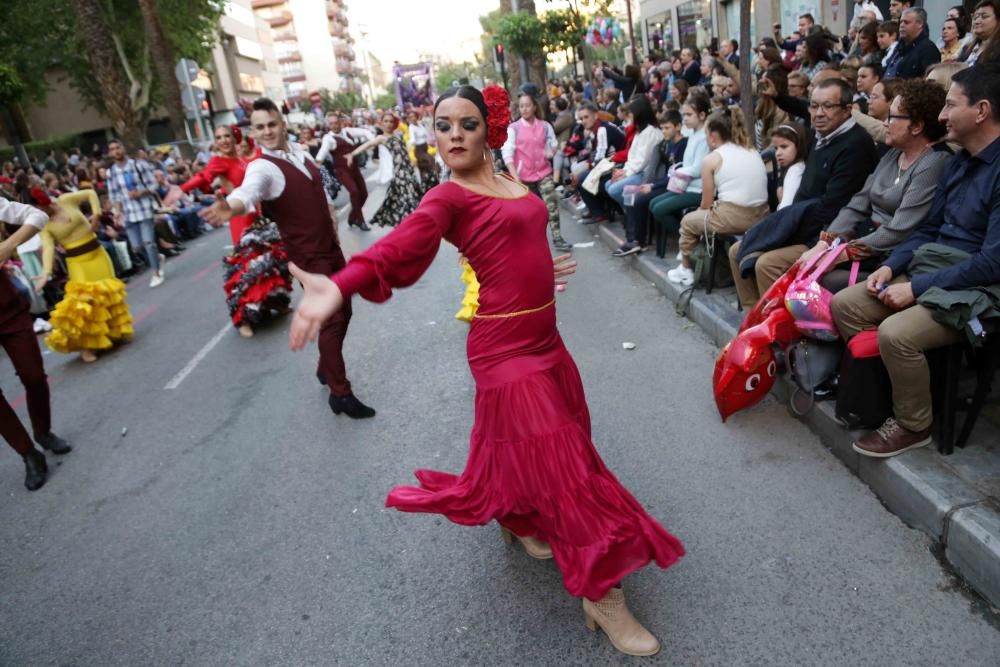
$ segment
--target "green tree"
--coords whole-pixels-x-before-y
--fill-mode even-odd
[[[152,110],[162,103],[160,79],[155,67],[140,6],[135,0],[0,0],[0,63],[11,65],[23,81],[37,82],[25,91],[24,103],[44,104],[49,90],[44,84],[53,64],[63,68],[68,81],[87,105],[107,114],[121,137],[144,142],[144,130]],[[158,0],[162,29],[174,58],[186,58],[205,63],[218,39],[218,21],[224,10],[225,0]]]
[[[22,133],[15,120],[19,102],[25,91],[25,87],[13,66],[0,63],[0,127],[15,150],[15,153],[23,164],[28,164],[28,156],[22,143]]]
[[[543,25],[537,16],[523,12],[518,12],[505,15],[500,20],[497,27],[497,36],[500,42],[512,53],[528,57],[535,55],[543,50],[546,32]]]
[[[452,82],[460,79],[469,77],[471,72],[475,71],[474,66],[466,61],[460,64],[456,63],[447,63],[440,65],[435,65],[434,78],[434,88],[436,93],[439,94],[448,88],[452,86]]]

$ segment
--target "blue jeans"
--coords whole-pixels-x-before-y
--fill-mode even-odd
[[[609,182],[606,187],[607,194],[621,206],[623,210],[625,209],[624,202],[624,188],[629,185],[642,185],[642,174],[635,174],[637,175],[628,176],[613,183]]]
[[[649,206],[651,201],[666,192],[666,185],[653,186],[651,192],[647,194],[637,193],[633,205],[625,208],[626,220],[625,226],[627,242],[638,242],[645,245],[646,237],[646,228],[649,215]]]
[[[155,272],[160,272],[159,261],[153,218],[140,221],[126,223],[126,231],[130,244],[137,253],[141,247],[145,252],[148,264]]]

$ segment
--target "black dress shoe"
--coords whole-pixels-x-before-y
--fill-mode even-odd
[[[72,451],[72,447],[64,440],[51,432],[43,435],[35,435],[35,441],[44,449],[50,451],[54,454],[59,455],[63,455]]]
[[[316,373],[316,377],[320,384],[326,387],[327,383],[327,382],[321,371],[317,369]]]
[[[365,221],[359,222],[361,223],[356,224],[357,228],[361,231],[369,231],[372,229],[367,224]]]
[[[26,475],[24,484],[27,490],[34,491],[40,488],[45,484],[47,477],[47,462],[43,453],[34,450],[23,457],[26,469]]]
[[[352,394],[340,397],[331,394],[329,398],[329,404],[334,414],[338,414],[344,413],[354,419],[361,419],[374,417],[377,414],[375,410],[365,405]]]

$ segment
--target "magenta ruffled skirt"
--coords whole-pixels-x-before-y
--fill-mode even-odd
[[[508,357],[498,364],[477,364],[473,357],[474,340],[470,340],[470,359],[477,382],[474,425],[466,468],[461,475],[428,470],[415,471],[420,486],[399,486],[390,492],[385,505],[407,512],[438,513],[461,525],[482,525],[495,520],[518,535],[536,537],[549,543],[568,592],[597,602],[626,576],[652,562],[666,569],[685,554],[682,544],[653,519],[605,466],[591,441],[590,418],[578,369],[556,333],[547,350],[520,357]]]

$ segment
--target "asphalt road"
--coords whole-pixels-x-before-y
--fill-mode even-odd
[[[382,508],[386,492],[422,466],[457,472],[464,466],[474,391],[463,354],[467,326],[452,319],[463,294],[454,249],[446,245],[424,279],[381,307],[358,300],[345,352],[357,395],[380,411],[374,420],[359,422],[333,416],[313,375],[316,350],[296,355],[287,351],[287,321],[279,321],[246,341],[227,326],[218,260],[229,235],[222,231],[205,236],[168,265],[167,283],[154,291],[133,280],[129,300],[138,324],[136,340],[90,366],[54,353],[45,356],[52,384],[56,430],[76,447],[66,458],[49,457],[52,475],[44,490],[28,494],[22,487],[23,465],[11,452],[0,453],[0,665],[598,665],[639,663],[681,665],[997,665],[1000,648],[997,613],[966,592],[930,552],[931,540],[901,522],[773,399],[723,425],[714,411],[710,381],[716,349],[656,293],[598,245],[576,249],[581,269],[558,304],[561,331],[583,374],[598,449],[616,474],[664,525],[684,541],[689,554],[668,572],[649,567],[625,581],[633,610],[664,643],[656,659],[627,659],[584,627],[579,601],[566,594],[552,562],[536,562],[501,541],[497,527],[463,528],[434,515],[402,514]],[[0,387],[15,401],[23,392],[5,357],[0,366]],[[346,250],[357,250],[383,234],[342,231]],[[590,242],[589,230],[567,221],[565,234],[571,241]]]

